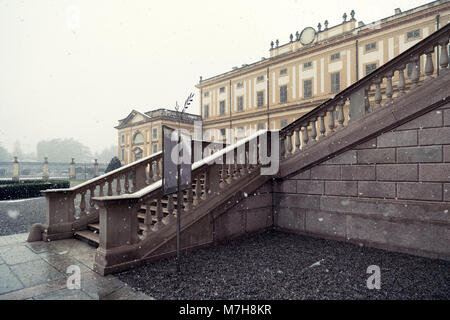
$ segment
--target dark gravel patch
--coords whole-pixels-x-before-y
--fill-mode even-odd
[[[33,198],[21,200],[4,201],[0,201],[0,236],[28,232],[34,223],[45,223],[46,219],[46,201],[44,197],[37,198]]]
[[[117,274],[118,278],[133,287],[157,299],[450,299],[450,262],[385,251],[342,242],[332,241],[272,231],[246,236],[228,243],[191,252],[182,258],[182,274],[175,274],[175,258],[168,258],[146,264],[138,268]],[[368,278],[367,269],[369,265],[378,265],[381,270],[381,290],[368,290],[366,283]]]

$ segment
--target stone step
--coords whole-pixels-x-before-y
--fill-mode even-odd
[[[76,231],[74,235],[75,237],[76,238],[89,244],[95,247],[98,247],[99,243],[99,234],[94,232],[90,230],[83,230],[79,231]]]

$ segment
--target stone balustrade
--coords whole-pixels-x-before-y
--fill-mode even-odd
[[[260,177],[261,162],[259,153],[253,154],[251,148],[259,143],[259,147],[264,143],[270,144],[270,132],[260,131],[253,135],[240,141],[235,144],[217,151],[205,158],[192,164],[192,183],[189,189],[183,191],[183,198],[177,202],[177,194],[163,195],[161,180],[132,194],[114,196],[94,197],[94,202],[99,208],[99,244],[95,264],[98,272],[104,274],[133,263],[137,260],[142,259],[166,240],[175,235],[177,208],[178,203],[181,207],[182,213],[182,229],[186,227],[201,216],[210,213],[212,209],[226,199],[240,191],[243,184],[248,183],[252,178]]]
[[[420,86],[425,82],[449,71],[449,55],[448,48],[450,32],[450,23],[445,26],[439,30],[354,84],[342,91],[333,98],[319,106],[281,130],[280,135],[280,155],[281,159],[287,158],[328,136],[345,127],[352,121],[358,120],[367,114],[382,108],[388,108],[397,99]],[[406,78],[405,73],[408,63],[412,69],[410,76]],[[422,74],[420,71],[419,64],[424,66]],[[438,60],[440,65],[435,65]]]
[[[43,237],[48,240],[49,239],[71,237],[74,231],[84,227],[89,223],[95,222],[98,218],[98,210],[94,205],[93,198],[96,196],[101,197],[133,193],[161,179],[162,162],[162,152],[159,152],[117,169],[68,189],[61,189],[47,190],[42,192],[45,196],[47,200],[47,225]]]

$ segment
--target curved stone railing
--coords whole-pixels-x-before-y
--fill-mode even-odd
[[[47,198],[47,224],[45,228],[43,236],[44,240],[58,239],[72,236],[74,231],[84,227],[98,219],[98,208],[94,205],[93,198],[96,196],[129,194],[137,191],[161,179],[162,157],[162,151],[151,155],[100,176],[87,181],[71,188],[63,189],[52,189],[41,192]]]
[[[450,23],[442,28],[357,82],[295,121],[280,131],[280,159],[285,159],[325,137],[347,126],[349,122],[356,120],[380,108],[387,108],[398,98],[420,86],[425,82],[438,76],[443,73],[448,72],[449,64],[448,46],[450,33]],[[405,70],[409,63],[412,67],[411,77],[405,77]],[[439,66],[435,67],[436,57],[439,57]],[[424,67],[418,68],[419,63]],[[421,75],[420,70],[424,71]]]
[[[162,180],[159,181],[135,193],[117,196],[95,197],[94,202],[100,207],[99,234],[99,245],[96,258],[96,270],[103,274],[111,272],[124,265],[143,258],[174,235],[177,215],[177,195],[162,195]],[[267,138],[272,133],[264,131],[259,132],[192,164],[192,186],[184,191],[180,204],[182,208],[182,225],[185,227],[203,215],[209,213],[212,209],[237,192],[255,177],[260,177],[261,163],[261,156],[257,150],[261,150],[261,145],[267,143],[265,150],[270,150],[270,142]]]

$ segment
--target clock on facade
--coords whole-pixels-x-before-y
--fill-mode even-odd
[[[315,29],[311,27],[307,27],[301,32],[300,39],[301,44],[306,45],[310,44],[314,41],[316,33]]]

